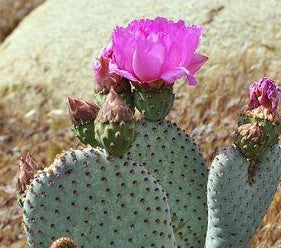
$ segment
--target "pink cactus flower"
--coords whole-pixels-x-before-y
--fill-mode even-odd
[[[185,75],[190,85],[196,85],[196,81],[194,75],[206,61],[207,57],[200,54],[196,53],[203,30],[201,26],[192,25],[187,27],[182,20],[176,22],[170,21],[164,18],[159,17],[153,20],[145,19],[132,21],[126,28],[118,27],[114,30],[112,40],[112,50],[113,48],[111,71],[132,81],[142,83],[151,83],[158,80],[162,80],[169,84],[173,83],[178,79]]]
[[[281,92],[281,88],[272,80],[270,78],[264,77],[257,82],[252,83],[249,87],[249,96],[250,100],[249,107],[250,109],[254,109],[260,106],[262,106],[267,109],[272,113],[276,113],[279,101],[279,93]]]
[[[93,66],[93,70],[95,75],[95,79],[97,83],[102,84],[106,79],[110,77],[109,72],[109,64],[111,60],[112,56],[112,49],[111,44],[107,46],[106,46],[101,50],[101,54],[98,60],[94,61]]]

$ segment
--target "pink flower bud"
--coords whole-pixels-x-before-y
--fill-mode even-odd
[[[97,117],[97,121],[98,121],[102,123],[110,122],[115,123],[119,123],[123,122],[130,121],[133,119],[133,114],[130,108],[129,107],[121,98],[116,92],[113,88],[111,88],[109,93],[103,106],[100,110]]]
[[[279,101],[279,94],[281,90],[281,89],[274,81],[269,78],[265,77],[263,77],[257,82],[252,83],[249,87],[249,95],[250,101],[249,106],[248,104],[249,109],[254,109],[259,107],[260,106],[264,107],[266,109],[270,112],[274,114],[276,113]]]
[[[27,186],[34,177],[34,176],[38,170],[43,168],[34,160],[30,153],[27,153],[27,154],[21,157],[19,163],[19,169],[17,181],[16,185],[17,191],[22,192],[24,192],[25,191]]]
[[[95,90],[96,92],[107,93],[109,92],[111,87],[112,87],[119,93],[123,92],[125,90],[130,89],[130,86],[128,80],[117,74],[113,72],[111,68],[112,64],[112,56],[113,52],[111,44],[102,49],[100,57],[93,63],[93,68],[95,79]]]
[[[85,124],[95,120],[98,112],[99,111],[99,107],[96,105],[79,99],[68,97],[69,109],[69,113],[74,126],[77,126]]]
[[[196,51],[199,45],[200,39],[203,32],[203,27],[194,25],[188,26],[181,20],[177,22],[169,21],[164,18],[159,17],[153,20],[145,19],[132,21],[126,28],[121,27],[117,27],[114,31],[112,39],[112,48],[111,71],[132,81],[140,83],[152,83],[159,80],[162,80],[169,84],[173,83],[178,79],[185,76],[190,85],[196,85],[196,81],[194,75],[206,61],[207,57],[197,53]]]

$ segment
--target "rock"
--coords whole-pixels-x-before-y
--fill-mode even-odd
[[[32,10],[44,1],[45,0],[12,0],[14,1],[8,0],[0,0],[0,42],[4,40],[6,36],[8,36],[22,19]]]

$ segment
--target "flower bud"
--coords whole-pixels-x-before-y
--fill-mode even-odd
[[[110,155],[115,156],[120,156],[124,154],[131,146],[136,137],[135,126],[133,120],[133,114],[131,110],[112,88],[111,89],[106,99],[104,106],[101,108],[95,121],[95,136],[98,141],[105,149]]]
[[[123,122],[130,121],[133,119],[133,114],[131,110],[128,106],[119,96],[113,88],[112,87],[107,97],[103,107],[100,110],[97,117],[97,120],[102,123],[110,122],[113,123],[119,123]]]
[[[96,94],[97,93],[106,94],[110,91],[111,87],[118,93],[124,92],[126,91],[130,91],[130,85],[129,80],[112,72],[111,69],[111,62],[113,53],[111,44],[102,49],[100,57],[93,63],[93,69],[95,78],[95,82],[94,86]]]
[[[95,140],[94,127],[94,120],[96,119],[99,109],[97,105],[81,100],[69,97],[68,99],[70,116],[74,125],[73,130],[75,134],[83,144],[88,144],[92,146],[92,147],[96,147],[99,143]]]
[[[79,99],[68,97],[69,109],[69,113],[74,126],[78,126],[94,121],[96,117],[99,110],[99,107],[96,105]]]
[[[263,77],[257,82],[252,83],[249,88],[249,95],[250,101],[248,107],[249,110],[254,109],[260,106],[261,106],[266,109],[271,113],[274,114],[276,113],[279,101],[279,96],[281,89],[274,81],[269,78],[265,77]]]
[[[262,129],[264,136],[263,151],[265,151],[278,142],[278,138],[281,132],[281,118],[277,111],[279,100],[280,87],[272,80],[268,78],[264,77],[257,82],[255,82],[249,86],[249,95],[250,101],[247,108],[241,113],[239,118],[238,123],[239,128],[248,124],[259,124]],[[262,155],[262,151],[256,153],[259,155]]]
[[[30,153],[27,153],[27,154],[21,157],[19,163],[19,168],[17,181],[16,186],[17,191],[21,193],[25,191],[30,182],[34,177],[38,170],[43,168],[34,160]]]

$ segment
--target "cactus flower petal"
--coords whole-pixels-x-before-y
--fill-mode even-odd
[[[208,59],[209,58],[205,56],[200,54],[195,54],[190,62],[189,67],[188,65],[188,70],[192,73],[190,74],[195,74],[206,62]]]
[[[167,83],[171,84],[176,80],[186,75],[188,82],[192,85],[196,84],[196,80],[194,79],[194,75],[206,61],[207,57],[196,53],[203,31],[203,27],[194,25],[188,26],[181,20],[177,22],[168,21],[167,19],[159,17],[153,20],[145,19],[132,21],[126,28],[121,27],[117,27],[113,34],[112,42],[113,56],[112,63],[115,64],[114,72],[133,81],[140,83],[152,83],[160,79],[164,79]]]
[[[166,82],[172,84],[176,79],[180,78],[185,75],[186,75],[187,79],[189,83],[189,85],[196,85],[197,83],[195,77],[191,74],[189,70],[183,67],[176,67],[172,69],[165,72],[161,75],[161,79],[162,79]]]
[[[113,61],[112,52],[113,54],[112,45],[110,44],[102,48],[100,57],[96,60],[93,63],[92,67],[94,72],[95,82],[95,91],[97,92],[108,93],[111,87],[112,87],[119,93],[129,89],[130,88],[128,83],[124,76],[123,77],[122,73],[118,73],[115,71],[116,67],[114,63],[113,64],[112,59]]]

